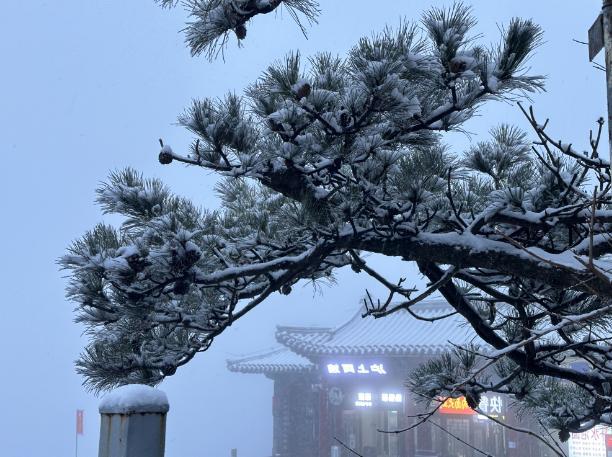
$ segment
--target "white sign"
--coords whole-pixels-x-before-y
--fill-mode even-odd
[[[402,394],[396,393],[382,393],[381,395],[381,399],[383,402],[396,403],[401,403],[402,401]]]
[[[488,396],[483,395],[481,398],[478,409],[485,414],[494,416],[502,414],[503,401],[502,397],[498,395]]]
[[[596,426],[590,430],[582,433],[571,433],[569,440],[569,457],[606,457],[606,426]]]
[[[358,364],[350,363],[328,363],[326,367],[329,374],[337,375],[338,374],[350,374],[363,375],[367,374],[386,375],[387,373],[382,363],[370,364],[366,364],[362,363]]]
[[[360,392],[357,397],[357,401],[355,401],[355,406],[364,407],[371,407],[372,405],[372,394],[368,392]]]

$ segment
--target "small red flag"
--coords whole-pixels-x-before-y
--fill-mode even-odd
[[[76,410],[76,433],[80,435],[83,435],[83,425],[84,411],[82,410]]]

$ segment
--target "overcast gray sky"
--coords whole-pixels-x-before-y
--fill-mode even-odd
[[[260,16],[250,26],[245,46],[239,50],[232,41],[224,61],[209,63],[203,58],[191,58],[182,41],[183,12],[162,10],[150,0],[53,0],[4,1],[0,18],[0,237],[2,241],[0,343],[0,392],[3,411],[0,417],[0,452],[3,457],[74,456],[75,409],[85,409],[85,434],[80,441],[80,456],[97,457],[98,424],[97,398],[83,389],[72,365],[85,343],[79,327],[73,323],[73,305],[63,298],[65,282],[55,263],[70,242],[103,218],[93,203],[95,186],[113,169],[132,166],[169,184],[175,191],[209,207],[217,204],[211,191],[215,176],[178,165],[162,167],[156,160],[159,136],[178,152],[187,146],[192,137],[173,122],[193,97],[219,96],[230,90],[239,92],[271,62],[291,50],[300,49],[305,56],[321,50],[344,54],[359,37],[398,23],[401,16],[416,20],[426,7],[450,2],[381,0],[321,0],[323,13],[319,24],[309,29],[309,40],[304,39],[287,14]],[[339,274],[339,285],[314,295],[311,288],[301,288],[287,297],[274,297],[220,337],[209,352],[202,354],[162,384],[171,402],[167,439],[167,457],[228,456],[230,448],[238,446],[240,457],[268,457],[271,447],[271,382],[262,376],[230,374],[225,367],[225,359],[274,345],[273,335],[275,324],[338,324],[353,314],[366,286],[378,291],[364,278],[349,271]],[[476,0],[472,2],[485,42],[495,41],[499,35],[498,27],[514,16],[531,17],[544,28],[546,42],[531,61],[532,71],[548,75],[547,93],[534,95],[534,104],[542,117],[550,117],[553,135],[577,146],[588,146],[588,132],[598,117],[605,114],[605,76],[588,63],[586,47],[571,40],[586,40],[586,31],[601,8],[601,0]],[[491,127],[503,121],[527,127],[515,105],[491,102],[467,126],[476,142]],[[412,275],[410,283],[422,284],[421,279],[395,261],[375,259],[381,270],[394,274]],[[446,140],[459,151],[470,143],[464,135],[453,135]]]

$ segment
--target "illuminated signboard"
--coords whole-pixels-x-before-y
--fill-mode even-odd
[[[401,403],[402,401],[402,394],[396,393],[383,393],[382,392],[381,397],[382,402],[387,403]]]
[[[447,398],[442,404],[438,410],[440,413],[447,414],[461,414],[470,415],[475,414],[475,411],[470,408],[467,403],[467,402],[464,396],[456,398]]]
[[[372,394],[368,392],[359,392],[357,398],[359,398],[355,402],[355,406],[364,407],[371,407],[372,405]]]
[[[569,441],[569,457],[606,457],[606,426],[596,426],[590,430],[582,433],[571,433]]]
[[[354,404],[360,407],[369,407],[373,406],[374,400],[373,402],[374,395],[370,392],[359,392],[357,395],[357,399]],[[402,403],[403,394],[397,393],[381,393],[379,397],[382,403]]]
[[[444,414],[455,414],[472,415],[477,413],[469,407],[464,396],[456,398],[448,398],[444,400],[438,411]],[[483,413],[494,417],[502,414],[503,410],[503,401],[502,397],[498,395],[486,396],[482,395],[478,409]]]
[[[350,363],[328,363],[326,366],[327,373],[334,375],[346,374],[363,375],[369,374],[380,375],[385,375],[387,373],[382,363],[370,364],[366,364],[362,363],[358,364]]]
[[[481,398],[478,409],[483,413],[488,415],[495,416],[502,414],[503,401],[501,396],[494,395],[492,396],[484,396],[484,394]]]

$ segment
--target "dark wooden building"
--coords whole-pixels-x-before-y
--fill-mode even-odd
[[[423,411],[424,406],[413,398],[405,388],[406,379],[414,368],[451,347],[451,343],[464,344],[475,340],[472,332],[457,315],[433,323],[416,319],[406,312],[398,312],[382,319],[361,318],[361,309],[346,323],[336,328],[278,326],[276,335],[280,348],[241,359],[228,361],[228,368],[233,372],[263,374],[274,381],[272,457],[353,457],[346,447],[353,449],[365,457],[467,457],[482,455],[459,440],[464,441],[497,457],[542,457],[553,454],[533,439],[505,428],[469,408],[464,398],[448,399],[434,416],[433,420],[403,433],[382,433],[378,430],[394,431],[406,428],[416,420],[413,416]],[[509,408],[507,396],[492,394],[483,396],[480,408],[489,415],[507,423],[525,427],[530,424],[521,424]],[[433,318],[448,314],[450,309],[444,301],[432,301],[418,305],[414,310],[424,318]]]

